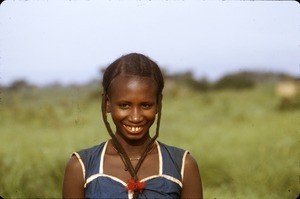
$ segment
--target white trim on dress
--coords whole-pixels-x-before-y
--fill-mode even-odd
[[[85,174],[86,172],[85,167],[82,160],[80,156],[77,152],[73,152],[73,155],[75,155],[80,163],[82,170],[83,176],[84,181],[85,179]]]
[[[107,140],[102,150],[101,155],[100,161],[99,164],[99,173],[102,174],[103,174],[103,170],[104,158],[106,150],[108,143],[108,142]]]
[[[184,175],[185,167],[186,157],[189,152],[187,151],[185,151],[185,152],[182,159],[181,174],[182,181],[183,183]]]
[[[118,182],[127,187],[127,183],[120,179],[114,176],[105,174],[103,172],[104,158],[106,150],[108,144],[107,140],[102,150],[101,155],[99,167],[99,173],[91,175],[86,181],[84,185],[84,188],[86,188],[87,184],[91,182],[99,177],[107,177],[113,179],[113,180]],[[156,178],[161,177],[176,183],[182,188],[183,186],[182,182],[178,179],[168,175],[163,174],[163,163],[161,149],[159,142],[156,141],[157,149],[158,149],[159,163],[159,174],[157,175],[153,175],[140,180],[142,182],[143,182]],[[181,171],[182,181],[183,181],[185,163],[186,157],[189,152],[185,150],[185,152],[182,159],[182,166]],[[78,159],[82,167],[84,178],[85,176],[85,170],[84,165],[78,153],[74,152],[74,153]],[[128,192],[128,197],[132,199],[132,193]]]

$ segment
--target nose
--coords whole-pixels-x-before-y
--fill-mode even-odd
[[[133,108],[131,112],[129,117],[129,121],[133,123],[138,123],[142,121],[143,119],[142,113],[140,109],[138,108]]]

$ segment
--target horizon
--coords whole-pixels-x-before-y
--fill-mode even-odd
[[[251,77],[255,76],[257,77],[262,76],[266,76],[273,77],[273,80],[267,80],[264,82],[274,81],[274,78],[280,78],[277,80],[282,80],[282,78],[286,77],[291,78],[297,81],[300,80],[300,78],[287,73],[278,72],[274,71],[264,71],[246,70],[224,74],[217,79],[213,80],[209,80],[208,78],[204,77],[198,78],[193,75],[194,74],[189,71],[184,71],[172,73],[165,73],[166,71],[162,70],[163,74],[164,73],[164,78],[167,82],[169,78],[173,78],[177,76],[188,74],[188,73],[193,74],[191,78],[199,82],[204,81],[206,81],[211,84],[215,84],[223,78],[227,76],[236,75],[240,75],[244,73],[249,73]],[[25,85],[26,86],[31,86],[39,88],[56,87],[64,87],[81,86],[85,86],[97,83],[95,84],[101,83],[98,85],[101,85],[102,78],[99,75],[99,78],[94,78],[90,79],[85,82],[76,83],[76,82],[63,83],[58,81],[50,82],[47,84],[39,85],[41,84],[36,84],[25,79],[16,79],[8,84],[5,85],[0,83],[0,88],[9,88],[15,84],[19,84],[20,83]],[[277,81],[276,79],[275,82]]]

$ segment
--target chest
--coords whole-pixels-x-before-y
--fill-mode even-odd
[[[138,179],[145,184],[143,191],[140,193],[139,198],[180,198],[182,187],[182,172],[184,169],[182,165],[186,152],[180,150],[172,151],[165,147],[161,147],[158,143],[157,152],[146,155],[147,156],[138,172]],[[125,166],[121,158],[118,154],[109,154],[105,153],[106,145],[98,150],[98,149],[94,152],[88,152],[92,155],[83,156],[83,162],[85,173],[85,198],[132,198],[130,192],[126,190],[127,180],[131,177],[128,171],[125,170]],[[133,166],[137,165],[137,161],[132,161]]]
[[[111,155],[106,154],[104,157],[103,162],[103,173],[107,175],[113,176],[125,182],[129,179],[131,178],[131,176],[129,172],[126,164],[124,160],[119,154]],[[158,153],[154,153],[152,154],[148,154],[142,164],[137,173],[138,179],[142,179],[147,178],[151,176],[159,175],[159,157]],[[135,168],[138,162],[137,158],[130,161],[132,165]]]

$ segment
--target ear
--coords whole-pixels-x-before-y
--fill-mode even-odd
[[[106,95],[105,99],[106,103],[106,113],[110,113],[111,111],[111,105],[109,97]]]
[[[162,103],[163,95],[161,94],[158,95],[157,103],[156,114],[159,112],[159,108],[162,108],[160,107],[159,107],[159,103],[162,107]]]
[[[104,93],[102,93],[102,103],[106,103],[104,104],[106,105],[103,104],[102,107],[104,105],[105,107],[105,109],[106,113],[110,113],[111,112],[110,107],[110,101],[108,95]]]

